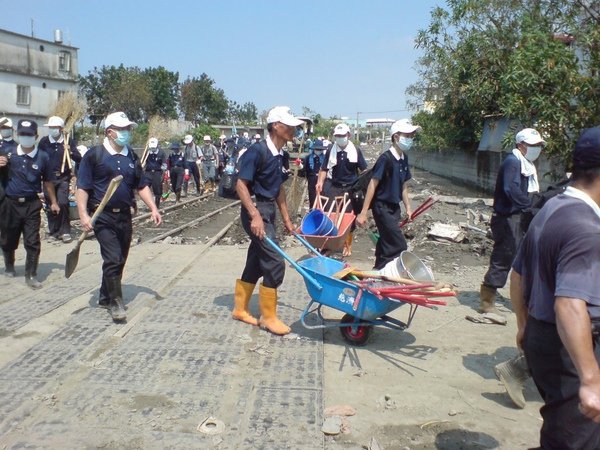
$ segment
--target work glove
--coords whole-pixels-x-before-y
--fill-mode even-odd
[[[190,177],[189,173],[186,173],[184,176],[184,181],[189,181],[191,177]]]

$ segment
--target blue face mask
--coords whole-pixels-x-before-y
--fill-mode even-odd
[[[297,128],[295,132],[295,136],[297,139],[301,139],[304,135],[304,130],[300,128]]]
[[[114,141],[117,145],[121,146],[125,146],[130,143],[131,137],[131,132],[128,130],[114,130],[117,135]]]

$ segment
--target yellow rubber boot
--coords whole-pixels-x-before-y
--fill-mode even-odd
[[[253,325],[258,325],[258,320],[249,313],[248,305],[254,289],[255,284],[245,282],[237,278],[234,293],[234,308],[232,312],[232,318]]]
[[[261,314],[259,321],[260,327],[265,329],[276,335],[284,335],[290,333],[291,329],[277,318],[276,308],[277,310],[277,290],[274,288],[270,288],[266,287],[262,284],[259,285],[259,306]]]
[[[345,241],[343,251],[343,256],[351,256],[352,252],[353,234],[352,232],[349,232]]]

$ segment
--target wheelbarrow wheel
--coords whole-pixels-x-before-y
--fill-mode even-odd
[[[354,329],[351,325],[355,322],[355,317],[349,314],[346,314],[342,317],[341,322],[343,324],[349,324],[348,326],[344,326],[340,327],[340,331],[344,339],[350,344],[356,346],[365,346],[370,337],[372,329],[372,326],[368,325],[363,325],[355,326]]]

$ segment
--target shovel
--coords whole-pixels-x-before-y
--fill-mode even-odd
[[[65,266],[65,277],[68,278],[73,274],[78,263],[80,249],[81,245],[88,235],[88,231],[81,232],[81,234],[74,248],[67,254]],[[93,225],[116,190],[123,179],[122,174],[112,179],[99,205],[91,218],[91,224]]]

